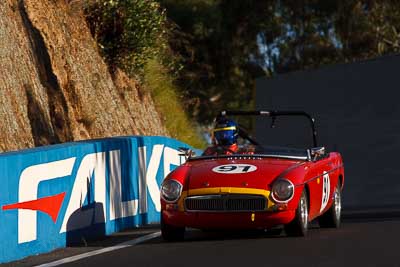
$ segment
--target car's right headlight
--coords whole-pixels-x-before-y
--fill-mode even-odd
[[[181,195],[182,191],[182,184],[175,180],[171,179],[163,182],[161,188],[161,197],[167,202],[174,202],[178,200]]]

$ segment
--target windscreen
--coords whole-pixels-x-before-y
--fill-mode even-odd
[[[240,134],[237,143],[237,147],[221,146],[220,147],[211,145],[207,148],[203,154],[195,156],[211,157],[212,156],[220,157],[232,155],[255,155],[272,157],[274,156],[281,157],[307,159],[307,149],[313,147],[313,142],[312,129],[310,125],[310,121],[305,117],[297,116],[288,116],[276,117],[274,122],[271,117],[257,116],[241,116],[237,121],[243,122],[243,118],[253,119],[253,123],[249,123],[246,125],[258,125],[249,129],[247,126],[244,130],[247,134]],[[255,128],[257,131],[257,138],[254,137]],[[242,123],[240,123],[242,129],[244,128]]]

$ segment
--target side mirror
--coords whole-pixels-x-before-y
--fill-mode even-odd
[[[195,152],[191,149],[186,147],[179,147],[178,150],[180,152],[179,156],[184,156],[186,161],[188,159],[191,157],[195,156]]]
[[[310,159],[314,161],[325,156],[326,155],[326,151],[325,147],[314,147],[316,148],[311,148],[309,151],[309,153]]]

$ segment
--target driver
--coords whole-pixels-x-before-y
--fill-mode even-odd
[[[215,126],[212,133],[213,146],[209,147],[204,151],[203,155],[218,155],[223,154],[228,155],[236,153],[238,150],[237,137],[238,139],[238,127],[236,123],[232,120],[228,119],[224,117],[220,117],[216,119]]]

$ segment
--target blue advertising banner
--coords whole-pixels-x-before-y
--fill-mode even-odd
[[[77,142],[0,154],[0,224],[0,263],[16,260],[32,255],[46,252],[78,242],[83,239],[108,235],[129,228],[159,222],[160,208],[160,184],[165,176],[186,160],[179,154],[178,147],[190,147],[176,140],[164,137],[119,137]]]

